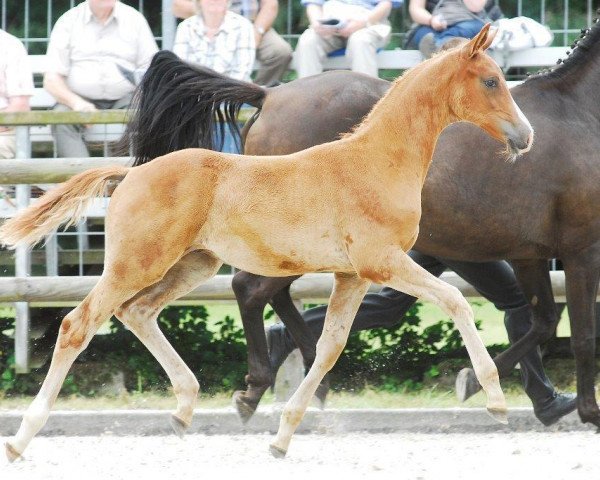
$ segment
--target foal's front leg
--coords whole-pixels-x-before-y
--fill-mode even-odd
[[[398,248],[391,247],[382,251],[374,266],[357,269],[363,276],[397,290],[402,291],[420,299],[428,301],[438,306],[453,319],[460,333],[472,362],[477,377],[488,397],[487,410],[492,417],[503,423],[507,423],[505,398],[500,386],[497,369],[477,332],[474,321],[472,309],[459,290],[431,274],[417,264],[404,252]]]
[[[277,435],[270,448],[273,455],[277,457],[285,456],[292,436],[303,417],[311,399],[324,376],[334,365],[342,351],[347,341],[351,326],[359,306],[371,283],[370,281],[360,278],[355,274],[348,274],[336,273],[334,286],[326,316],[323,331],[317,345],[316,358],[307,375],[283,410]]]

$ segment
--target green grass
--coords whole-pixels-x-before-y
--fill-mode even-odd
[[[481,335],[484,342],[487,345],[509,343],[503,322],[504,314],[496,309],[492,303],[482,300],[470,301],[476,319],[481,321]],[[205,302],[209,315],[209,325],[221,320],[226,316],[233,318],[238,326],[242,326],[240,313],[236,301],[225,301],[221,302]],[[423,328],[447,317],[437,306],[425,303],[421,306],[420,313]],[[558,337],[569,337],[570,333],[568,314],[565,309],[558,326],[557,333]],[[14,316],[14,307],[0,306],[0,316]],[[99,331],[100,334],[108,332],[109,326],[107,322]],[[275,320],[270,319],[265,322],[267,326]]]
[[[508,343],[508,339],[504,325],[504,313],[496,309],[493,304],[487,301],[471,301],[470,303],[474,311],[475,319],[481,320],[481,335],[485,345],[501,344]],[[242,324],[239,310],[235,302],[227,302],[229,303],[209,304],[206,305],[211,320],[216,321],[223,318],[226,314],[233,318],[240,327]],[[422,322],[422,328],[426,327],[448,317],[435,305],[424,303],[419,311]],[[557,333],[559,337],[570,336],[570,332],[568,316],[565,308],[558,327]],[[270,324],[274,320],[267,320],[265,324]]]

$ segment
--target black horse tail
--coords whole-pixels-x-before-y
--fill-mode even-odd
[[[232,79],[208,68],[184,62],[170,51],[160,51],[154,57],[148,69],[136,90],[130,108],[130,118],[124,136],[117,148],[123,153],[128,152],[134,157],[134,166],[143,164],[157,157],[183,148],[198,147],[221,150],[223,143],[226,124],[232,130],[240,146],[240,135],[237,119],[240,108],[245,103],[261,109],[266,93],[266,89],[251,83]],[[216,132],[220,133],[220,145],[215,145]]]

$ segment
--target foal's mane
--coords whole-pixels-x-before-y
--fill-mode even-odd
[[[391,83],[389,88],[383,97],[378,100],[369,113],[364,116],[360,123],[356,124],[353,129],[345,133],[340,134],[339,139],[345,139],[354,135],[365,126],[368,124],[374,113],[382,102],[384,102],[394,89],[396,89],[401,82],[405,83],[418,74],[423,68],[427,68],[437,59],[438,61],[444,58],[455,49],[448,49],[450,50],[440,52],[436,54],[430,59],[406,70]]]
[[[592,21],[592,27],[581,29],[581,36],[571,44],[572,52],[568,51],[565,59],[559,59],[556,65],[548,69],[541,70],[528,77],[526,81],[546,79],[547,80],[560,79],[574,68],[588,61],[587,54],[596,44],[600,42],[600,20],[598,17],[600,14],[600,8],[596,12],[597,17]]]

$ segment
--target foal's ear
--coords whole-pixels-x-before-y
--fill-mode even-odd
[[[468,58],[469,58],[480,52],[485,51],[491,44],[497,32],[497,28],[491,31],[490,30],[491,23],[486,23],[478,34],[463,47],[463,51],[466,53]]]

